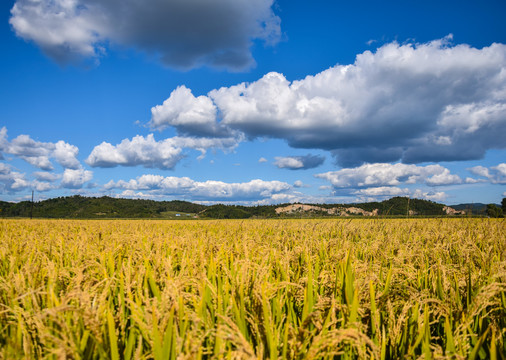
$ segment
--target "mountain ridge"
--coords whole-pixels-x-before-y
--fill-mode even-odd
[[[33,210],[31,201],[26,201],[15,203],[0,201],[0,217],[19,217],[85,219],[116,218],[146,218],[161,219],[184,218],[203,218],[226,219],[298,217],[357,216],[431,216],[464,215],[468,209],[472,209],[473,214],[483,214],[486,209],[486,204],[476,204],[472,207],[467,204],[461,204],[449,206],[427,200],[396,197],[379,202],[356,203],[350,204],[313,204],[291,203],[268,205],[247,206],[218,204],[214,205],[204,205],[181,200],[163,201],[136,199],[113,198],[108,196],[98,197],[87,197],[76,195],[75,196],[54,198],[33,203]]]

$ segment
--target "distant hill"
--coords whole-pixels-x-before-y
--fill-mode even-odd
[[[462,210],[467,212],[465,213],[471,213],[477,215],[481,215],[486,213],[487,208],[487,204],[479,203],[463,203],[465,204],[452,205],[452,209],[453,208],[457,210]],[[501,205],[500,204],[496,204],[496,206],[501,207]]]
[[[379,209],[379,215],[390,215],[394,216],[405,215],[416,215],[431,216],[446,215],[445,209],[445,205],[431,201],[418,199],[412,199],[405,197],[393,197],[393,198],[380,202],[375,202],[355,204],[355,206],[371,212],[375,209]]]
[[[33,217],[38,218],[98,219],[103,218],[142,218],[161,219],[190,218],[194,217],[216,219],[223,219],[315,217],[358,216],[423,216],[442,216],[450,214],[453,210],[449,210],[446,205],[430,201],[403,197],[396,197],[380,202],[345,204],[283,204],[263,206],[215,205],[207,206],[179,200],[169,201],[160,201],[136,199],[126,199],[106,197],[85,197],[77,195],[69,197],[60,197],[33,203]],[[0,201],[0,217],[30,217],[32,209],[32,203],[28,201],[13,203]],[[472,204],[473,214],[483,214],[486,204]],[[470,204],[461,204],[451,207],[456,210],[465,210],[471,208]]]
[[[205,218],[224,219],[242,219],[255,217],[260,218],[269,218],[278,217],[275,210],[278,205],[262,206],[244,206],[230,205],[216,204],[218,205],[213,205],[204,210],[200,215]]]
[[[77,195],[69,197],[60,197],[33,203],[33,217],[40,218],[86,218],[90,219],[97,218],[170,218],[175,216],[174,212],[189,213],[193,214],[200,212],[206,208],[205,206],[184,201],[160,201],[137,199],[126,199],[106,197],[85,197]],[[0,202],[0,216],[5,217],[30,217],[32,204],[28,201],[16,203]]]

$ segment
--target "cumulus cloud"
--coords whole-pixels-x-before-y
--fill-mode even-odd
[[[79,151],[77,147],[64,142],[60,140],[55,145],[52,155],[59,164],[63,167],[67,169],[77,169],[81,167],[81,165],[76,157]]]
[[[16,171],[9,165],[4,163],[0,163],[0,193],[11,193],[25,191],[28,189],[43,192],[60,188],[79,189],[87,182],[93,178],[93,173],[80,167],[76,169],[66,168],[62,174],[59,174],[47,171],[37,171],[28,177],[23,173]]]
[[[58,187],[53,183],[44,181],[31,180],[30,187],[34,190],[38,192],[43,192],[55,189]]]
[[[467,178],[463,181],[467,184],[470,184],[483,183],[488,181],[484,179],[477,179],[469,177],[465,177]]]
[[[28,187],[28,181],[25,179],[25,175],[21,173],[13,171],[11,167],[4,163],[0,163],[0,192],[3,193],[15,190],[15,189],[24,188]]]
[[[475,175],[481,176],[484,177],[490,177],[489,169],[483,166],[476,166],[474,167],[468,169],[468,170]]]
[[[444,202],[448,197],[448,195],[444,192],[438,192],[432,191],[426,192],[420,189],[416,189],[412,194],[412,197],[415,198],[423,199],[432,201],[437,202]]]
[[[0,163],[0,193],[2,194],[23,191],[27,189],[31,189],[40,192],[48,191],[57,187],[52,183],[47,181],[42,177],[35,180],[31,180],[27,179],[25,174],[17,171],[14,171],[10,165],[4,163]]]
[[[75,169],[77,170],[70,169],[66,169],[63,174],[60,186],[64,188],[74,189],[78,189],[82,187],[86,182],[90,181],[93,177],[93,172],[88,170],[82,169]]]
[[[300,180],[296,180],[293,185],[296,188],[300,188],[304,187],[304,183]]]
[[[406,196],[410,194],[410,190],[407,188],[402,189],[398,187],[380,186],[382,187],[375,187],[360,189],[353,192],[354,195],[371,196],[377,197],[381,196],[383,197],[402,196]]]
[[[186,177],[165,177],[158,175],[149,175],[149,174],[127,181],[120,180],[116,182],[111,181],[104,186],[105,190],[118,189],[122,189],[131,193],[140,191],[147,195],[153,196],[160,195],[175,195],[196,200],[244,200],[262,198],[266,198],[278,193],[284,192],[290,189],[290,185],[284,182],[276,181],[265,181],[257,179],[242,183],[227,183],[220,181],[211,181],[199,182]]]
[[[105,52],[105,44],[112,43],[128,48],[133,48],[158,58],[165,65],[185,69],[206,65],[219,68],[244,69],[254,64],[250,49],[253,39],[260,39],[270,44],[275,44],[280,38],[280,19],[272,11],[273,0],[170,0],[151,0],[145,1],[129,0],[17,0],[11,10],[10,23],[18,36],[36,43],[46,54],[60,62],[74,61],[81,58],[96,58]]]
[[[104,142],[94,148],[89,156],[85,161],[89,165],[93,167],[114,167],[119,165],[126,166],[133,166],[142,165],[148,167],[167,169],[172,169],[183,156],[181,148],[177,148],[170,143],[156,142],[152,134],[146,137],[140,136],[136,136],[131,140],[125,139],[119,144],[115,146],[109,143]]]
[[[11,169],[12,168],[8,165],[4,163],[0,163],[0,174],[4,175],[9,173]]]
[[[61,176],[60,174],[56,174],[49,172],[34,172],[33,174],[37,180],[49,182],[53,182],[61,178]]]
[[[0,186],[2,189],[2,193],[20,191],[30,187],[30,182],[25,178],[24,174],[17,172],[12,172],[7,175],[0,175]]]
[[[223,127],[242,132],[249,138],[266,137],[285,139],[290,146],[297,148],[316,148],[331,151],[341,166],[354,167],[366,162],[396,162],[412,163],[479,159],[490,149],[506,148],[503,135],[506,129],[506,44],[493,44],[478,50],[465,44],[452,45],[450,37],[421,44],[385,44],[374,52],[368,51],[358,55],[353,64],[336,66],[301,80],[290,82],[281,74],[272,71],[253,83],[244,83],[211,91],[206,95],[212,104],[203,97],[195,98],[215,113],[215,123],[208,128]],[[171,118],[177,118],[180,112],[183,116],[192,110],[189,106],[175,107]],[[205,122],[211,124],[208,116]]]
[[[204,156],[207,150],[211,148],[217,148],[225,150],[234,148],[240,140],[235,138],[208,138],[176,137],[170,138],[160,141],[155,140],[152,133],[145,137],[138,135],[131,139],[125,139],[119,144],[115,146],[109,143],[105,142],[95,147],[85,161],[89,166],[97,167],[134,166],[141,165],[148,168],[173,169],[178,162],[184,157],[183,150],[185,148],[195,149],[201,152],[200,159]]]
[[[78,148],[61,140],[56,143],[34,141],[29,135],[20,135],[9,142],[7,138],[7,130],[4,126],[0,131],[0,151],[20,158],[32,165],[43,170],[51,170],[54,168],[50,158],[52,158],[64,168],[77,169],[81,166],[76,157],[78,153]]]
[[[476,175],[487,178],[491,183],[496,184],[506,184],[506,163],[501,163],[501,164],[489,168],[481,166],[472,167],[467,170]]]
[[[150,123],[151,127],[158,130],[162,130],[169,126],[176,128],[178,133],[182,134],[200,136],[230,136],[230,130],[216,122],[216,114],[217,110],[211,99],[205,96],[195,97],[188,88],[184,86],[180,86],[171,93],[168,99],[164,101],[162,105],[157,105],[151,109],[152,117]]]
[[[263,157],[262,157],[257,161],[260,163],[265,163],[269,161],[265,158]]]
[[[273,163],[279,168],[286,168],[292,170],[302,170],[314,168],[319,166],[324,163],[325,158],[322,156],[307,154],[309,155],[301,156],[278,157],[274,158],[277,160]]]
[[[370,187],[397,186],[402,183],[409,184],[424,184],[432,186],[459,184],[463,181],[458,175],[451,174],[449,170],[439,165],[430,165],[424,166],[408,165],[400,163],[394,164],[380,163],[374,164],[365,164],[359,167],[353,168],[348,168],[314,175],[315,177],[327,180],[331,183],[334,188],[355,188]]]
[[[32,139],[27,135],[20,135],[12,140],[4,151],[10,154],[23,159],[24,160],[34,166],[44,170],[52,170],[53,166],[49,159],[51,153],[54,148],[54,144],[48,143],[38,142]]]
[[[4,150],[8,145],[7,135],[7,131],[6,127],[2,127],[1,129],[0,127],[0,160],[4,159],[3,158],[2,153]]]
[[[94,43],[99,41],[99,36],[93,29],[93,23],[84,14],[79,11],[77,1],[71,0],[41,1],[33,0],[16,1],[11,11],[11,17],[9,21],[17,35],[27,40],[34,41],[45,52],[50,56],[61,61],[67,61],[78,55],[88,56],[92,56],[96,55],[96,49]]]

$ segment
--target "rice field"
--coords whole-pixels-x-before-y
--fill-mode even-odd
[[[362,359],[506,359],[506,224],[504,219],[371,219],[319,220],[146,221],[140,220],[0,220],[0,359]]]

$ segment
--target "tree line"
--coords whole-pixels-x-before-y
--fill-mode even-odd
[[[76,195],[75,196],[54,198],[33,203],[29,201],[14,203],[0,201],[0,217],[25,217],[46,218],[84,218],[88,219],[101,218],[172,218],[180,213],[194,217],[220,219],[272,218],[287,217],[328,217],[333,216],[324,211],[298,212],[277,214],[275,209],[289,204],[254,206],[229,205],[219,204],[209,206],[180,200],[162,201],[139,199],[127,199],[107,197],[87,197]],[[378,216],[445,216],[444,204],[418,199],[412,199],[405,197],[396,197],[380,202],[359,203],[351,204],[316,204],[322,209],[355,207],[368,211],[378,210]],[[492,204],[464,204],[454,207],[458,210],[465,210],[469,214],[481,216],[502,217],[506,212],[506,197],[500,205]]]

